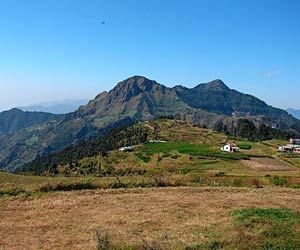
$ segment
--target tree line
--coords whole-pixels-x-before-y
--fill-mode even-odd
[[[300,135],[292,130],[285,131],[273,128],[263,123],[257,126],[255,125],[253,121],[246,119],[239,119],[235,125],[233,124],[229,126],[225,124],[220,120],[216,122],[214,126],[214,130],[236,137],[239,137],[247,139],[250,141],[261,141],[275,139],[284,139],[294,138]]]

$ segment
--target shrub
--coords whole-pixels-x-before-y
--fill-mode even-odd
[[[257,178],[251,180],[251,185],[257,188],[262,188],[262,184],[261,186],[259,179],[255,179]]]
[[[114,182],[110,184],[109,187],[109,188],[114,189],[125,188],[129,187],[127,185],[123,183]]]
[[[173,155],[170,157],[173,159],[178,159],[179,155],[177,154]]]
[[[216,173],[215,176],[218,177],[224,177],[225,176],[225,172],[219,171],[221,172]]]
[[[170,184],[164,177],[162,173],[156,172],[151,175],[151,176],[154,182],[157,187],[163,187],[170,186]]]
[[[192,180],[190,181],[194,183],[200,183],[198,184],[202,183],[202,178],[199,176],[196,177]]]
[[[106,233],[102,233],[97,230],[96,231],[96,236],[97,246],[97,250],[111,250],[112,248],[108,235]]]
[[[241,149],[249,150],[253,147],[251,145],[247,144],[238,144],[238,147]]]
[[[287,186],[288,184],[287,180],[283,178],[278,176],[274,176],[273,178],[273,182],[275,186]]]
[[[99,188],[98,186],[90,182],[92,181],[88,180],[84,180],[84,181],[72,183],[65,183],[61,182],[56,184],[53,184],[47,183],[41,186],[40,186],[38,190],[42,192],[57,191],[65,191],[78,190],[91,189],[95,189]]]
[[[154,242],[146,242],[144,239],[143,242],[140,248],[142,249],[140,250],[164,250],[164,249],[159,243],[152,241]]]
[[[184,174],[184,175],[189,173],[195,170],[192,168],[184,168],[180,170],[180,174]]]
[[[6,190],[0,190],[0,197],[2,196],[7,197],[20,195],[24,195],[26,196],[30,195],[30,193],[25,191],[23,188],[17,187],[12,189]]]
[[[234,179],[233,182],[233,186],[236,187],[241,187],[242,185],[242,180],[240,179]]]
[[[151,157],[148,156],[143,154],[144,153],[139,152],[135,154],[137,155],[136,156],[140,159],[146,163],[150,162],[151,158]]]

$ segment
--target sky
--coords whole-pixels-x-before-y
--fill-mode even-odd
[[[294,0],[123,0],[0,0],[0,110],[5,110],[13,107],[30,105],[35,103],[73,99],[93,98],[100,92],[111,89],[120,81],[134,75],[141,75],[171,87],[179,84],[189,87],[216,79],[221,79],[231,88],[254,95],[273,106],[283,108],[291,107],[300,109],[299,86],[300,62],[300,1]]]

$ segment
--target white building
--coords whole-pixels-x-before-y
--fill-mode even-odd
[[[119,148],[119,151],[128,152],[129,151],[133,151],[134,147],[132,146],[126,146]]]
[[[166,143],[169,141],[163,140],[150,140],[149,143]]]
[[[284,145],[286,146],[279,146],[278,149],[280,152],[293,152],[294,147],[289,145]]]
[[[300,139],[291,138],[290,140],[290,144],[299,145],[300,145]]]
[[[222,146],[221,147],[221,151],[230,152],[239,152],[240,150],[240,149],[235,143],[231,142],[228,142]]]

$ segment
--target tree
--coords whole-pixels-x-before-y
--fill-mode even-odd
[[[246,138],[251,141],[256,141],[257,139],[257,129],[253,122],[249,120],[245,119],[240,119],[238,120],[237,129],[237,136],[239,136],[245,138]]]

